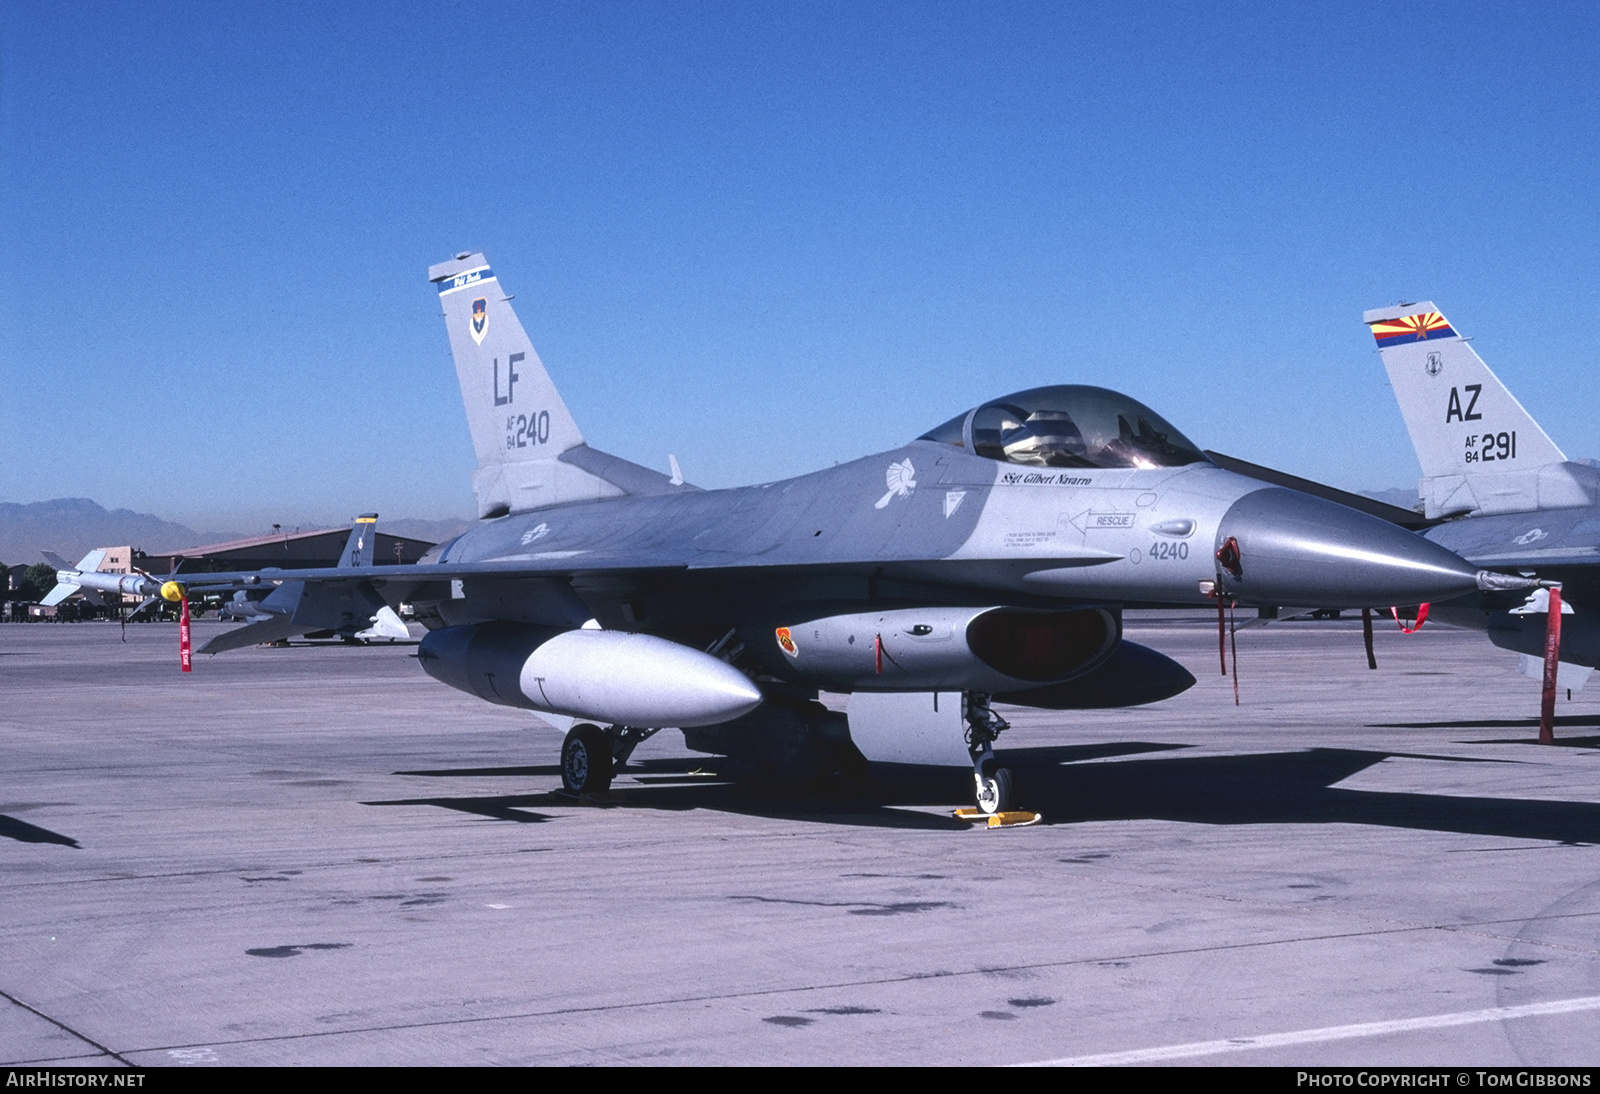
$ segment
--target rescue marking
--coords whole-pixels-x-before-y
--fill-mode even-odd
[[[1137,516],[1134,512],[1100,511],[1087,510],[1070,518],[1069,523],[1082,532],[1099,529],[1124,530],[1133,528],[1137,522]]]

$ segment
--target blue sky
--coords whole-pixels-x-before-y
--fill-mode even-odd
[[[1047,382],[1102,383],[1146,400],[1202,445],[1355,490],[1411,485],[1419,471],[1359,313],[1401,299],[1434,299],[1570,456],[1600,456],[1600,351],[1594,339],[1600,296],[1600,10],[1591,5],[571,3],[389,5],[13,3],[0,10],[0,501],[86,496],[220,531],[344,519],[369,508],[397,518],[469,515],[472,452],[426,266],[467,248],[485,251],[591,444],[663,470],[670,450],[703,486],[767,481],[894,446],[986,397]]]

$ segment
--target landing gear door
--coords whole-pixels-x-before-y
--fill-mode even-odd
[[[970,768],[973,762],[965,741],[965,725],[961,692],[913,693],[880,693],[856,692],[851,695],[847,711],[850,736],[859,751],[871,762],[928,765]]]

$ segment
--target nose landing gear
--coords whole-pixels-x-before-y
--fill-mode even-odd
[[[1035,825],[1042,819],[1037,813],[1016,810],[1012,771],[999,765],[993,753],[993,742],[1010,725],[991,710],[989,694],[970,692],[964,695],[964,711],[967,723],[966,741],[973,760],[976,808],[956,809],[956,819],[972,822],[984,821],[989,828]]]
[[[969,691],[964,697],[964,710],[967,723],[966,740],[974,764],[975,798],[978,809],[987,816],[1010,811],[1014,808],[1013,778],[1010,769],[997,764],[993,751],[993,742],[1010,725],[991,710],[989,694]]]

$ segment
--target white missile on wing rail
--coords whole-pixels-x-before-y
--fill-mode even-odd
[[[730,721],[758,707],[763,695],[747,676],[720,659],[690,647],[651,635],[593,629],[563,630],[504,622],[451,627],[427,633],[417,653],[424,670],[440,681],[496,703],[589,720],[605,725],[626,725],[640,728],[695,727]]]
[[[141,574],[100,573],[98,568],[106,553],[104,549],[97,549],[90,552],[73,567],[61,565],[63,560],[51,558],[57,565],[57,584],[40,603],[45,606],[53,606],[82,591],[117,593],[145,597],[165,595],[163,582]],[[181,589],[177,596],[168,596],[167,599],[182,599]]]

